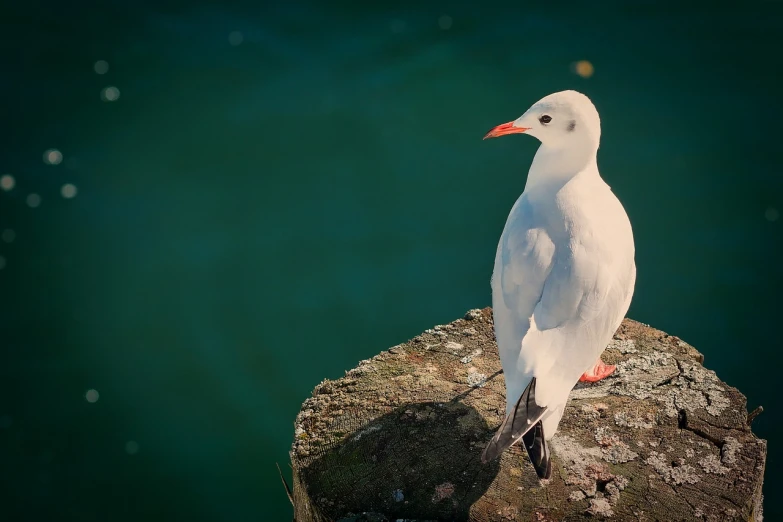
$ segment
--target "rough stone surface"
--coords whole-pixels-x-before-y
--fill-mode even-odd
[[[704,356],[679,339],[627,318],[604,353],[605,362],[618,365],[614,375],[595,384],[576,384],[557,434],[552,440],[553,478],[539,482],[521,447],[514,446],[495,461],[482,466],[479,455],[505,414],[505,389],[492,328],[491,309],[469,311],[465,317],[447,325],[440,325],[359,365],[337,380],[320,382],[297,416],[291,453],[296,522],[335,521],[519,520],[554,521],[594,520],[679,521],[761,520],[761,491],[766,455],[766,442],[755,437],[748,426],[745,397],[701,365]]]

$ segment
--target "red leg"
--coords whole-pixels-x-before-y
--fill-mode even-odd
[[[604,363],[600,357],[599,358],[595,365],[581,376],[579,380],[581,382],[596,382],[612,374],[617,367],[614,365],[608,365]]]

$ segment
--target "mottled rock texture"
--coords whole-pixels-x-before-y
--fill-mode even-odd
[[[365,362],[338,380],[319,383],[297,417],[292,455],[296,522],[375,520],[567,521],[589,519],[649,521],[710,520],[761,520],[761,494],[767,443],[755,437],[748,426],[745,397],[702,366],[703,356],[682,340],[626,318],[604,354],[604,361],[618,366],[615,374],[598,383],[576,385],[556,436],[552,439],[553,471],[551,480],[539,482],[521,447],[514,446],[495,461],[482,466],[479,454],[502,420],[505,409],[505,389],[493,333],[491,309],[469,311],[464,318],[434,328]]]

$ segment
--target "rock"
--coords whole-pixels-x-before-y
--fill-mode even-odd
[[[293,495],[297,522],[323,521],[536,520],[761,520],[761,490],[766,457],[766,441],[756,438],[748,426],[745,396],[702,366],[703,356],[686,342],[626,318],[604,354],[605,361],[618,367],[613,375],[595,384],[578,383],[572,393],[557,434],[551,441],[553,472],[551,480],[539,482],[522,448],[514,446],[495,461],[482,465],[479,456],[505,414],[505,389],[493,332],[491,309],[473,310],[449,325],[440,325],[361,364],[338,380],[321,382],[303,405],[295,424],[291,457],[294,474]],[[459,342],[443,340],[447,336],[458,336]]]
[[[601,498],[599,499],[591,499],[590,504],[586,512],[588,514],[594,516],[612,517],[614,513],[611,508],[610,503],[605,499]]]

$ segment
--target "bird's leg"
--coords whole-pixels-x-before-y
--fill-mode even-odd
[[[579,379],[580,382],[596,382],[612,374],[617,367],[614,365],[608,365],[599,357],[595,365],[581,376]]]

